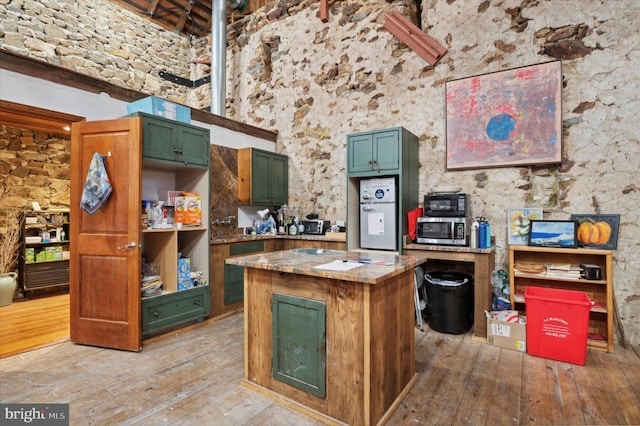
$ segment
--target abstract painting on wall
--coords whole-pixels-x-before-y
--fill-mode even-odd
[[[559,163],[561,159],[561,134],[562,130],[561,105],[562,73],[560,60],[546,63],[450,81],[445,83],[446,101],[447,170]]]

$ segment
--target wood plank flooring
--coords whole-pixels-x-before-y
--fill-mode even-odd
[[[67,341],[0,359],[0,402],[70,403],[71,424],[184,425],[317,425],[321,423],[240,385],[243,372],[243,314],[205,323],[148,341],[140,354],[73,344]],[[580,366],[545,359],[491,346],[472,340],[471,333],[456,335],[441,334],[426,327],[424,332],[416,329],[416,368],[420,378],[389,420],[388,425],[509,425],[522,424],[593,425],[640,424],[640,360],[634,350],[616,346],[614,354],[588,350],[586,365]]]
[[[33,297],[28,300],[14,301],[11,305],[0,307],[0,358],[16,354],[69,339],[69,322],[70,318],[69,301],[69,292],[63,293]]]

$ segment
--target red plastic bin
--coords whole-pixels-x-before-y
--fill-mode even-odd
[[[525,291],[525,296],[527,323],[526,328],[527,352],[532,355],[581,365],[585,365],[589,315],[591,304],[590,300],[585,292],[528,286]]]

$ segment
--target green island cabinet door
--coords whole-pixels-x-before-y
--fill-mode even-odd
[[[348,136],[348,173],[366,173],[370,172],[383,173],[395,173],[399,172],[401,167],[400,158],[400,153],[401,129],[397,128],[391,129],[353,134]]]
[[[275,379],[285,383],[321,398],[326,397],[326,303],[321,301],[274,293],[272,305],[272,374]]]

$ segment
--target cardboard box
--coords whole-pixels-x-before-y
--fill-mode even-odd
[[[45,248],[45,260],[47,261],[51,261],[56,260],[55,257],[55,247],[51,246]]]
[[[197,193],[183,192],[182,195],[175,197],[174,219],[174,223],[181,223],[184,225],[202,225],[202,201],[200,196]]]
[[[521,316],[521,318],[525,323],[518,323],[502,321],[491,317],[487,317],[487,343],[491,345],[522,352],[526,352],[526,322],[526,318]]]
[[[55,246],[54,249],[53,254],[54,260],[63,260],[63,250],[62,246]]]
[[[25,262],[27,263],[31,263],[35,262],[35,249],[33,248],[25,248]]]
[[[128,104],[127,109],[128,114],[136,112],[142,112],[189,124],[191,121],[191,109],[187,107],[159,98],[150,96]]]
[[[195,287],[193,281],[189,278],[179,278],[178,281],[178,291],[185,290]]]
[[[183,257],[183,258],[178,259],[178,279],[186,279],[190,278],[191,268],[191,259],[187,257]]]

